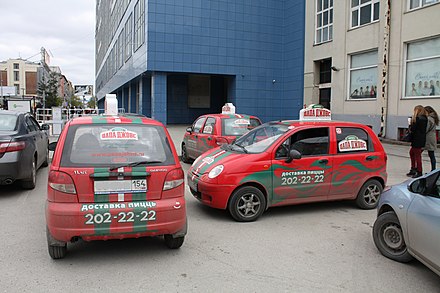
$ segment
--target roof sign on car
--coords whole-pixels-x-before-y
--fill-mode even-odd
[[[105,109],[105,115],[118,115],[118,102],[116,96],[116,94],[106,94],[104,107]]]
[[[235,106],[231,103],[226,103],[222,108],[222,114],[235,114]]]
[[[326,121],[331,120],[331,111],[325,108],[321,105],[316,104],[312,104],[305,108],[300,110],[300,120],[317,120],[321,121],[324,120]]]

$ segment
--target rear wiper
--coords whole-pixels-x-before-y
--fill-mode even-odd
[[[132,162],[127,164],[114,167],[113,167],[108,170],[113,171],[123,167],[134,167],[139,165],[146,164],[162,163],[162,161],[149,161],[146,160],[142,161]]]

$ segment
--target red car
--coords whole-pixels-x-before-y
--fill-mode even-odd
[[[268,207],[325,201],[348,199],[355,200],[358,206],[365,209],[375,208],[387,179],[386,166],[387,156],[378,138],[369,127],[358,123],[326,121],[277,121],[263,124],[237,139],[234,143],[221,146],[204,154],[194,161],[188,172],[187,182],[193,195],[203,204],[220,209],[227,209],[236,221],[255,221]]]
[[[256,117],[242,114],[206,114],[208,115],[203,115],[196,119],[192,126],[187,128],[183,140],[181,147],[181,158],[183,162],[188,163],[195,159],[203,153],[222,144],[227,144],[233,142],[238,137],[257,126],[261,125],[260,119]]]
[[[166,245],[170,248],[178,248],[183,244],[187,229],[186,210],[184,194],[184,174],[170,136],[164,125],[157,121],[144,117],[126,114],[115,116],[94,116],[74,118],[68,121],[63,130],[57,143],[51,143],[50,148],[54,153],[49,175],[46,210],[48,250],[53,259],[64,258],[67,248],[67,243],[82,239],[86,241],[131,238],[163,235]]]

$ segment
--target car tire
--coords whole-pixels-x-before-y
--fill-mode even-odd
[[[258,188],[250,186],[246,186],[238,189],[233,193],[229,201],[228,206],[228,210],[231,215],[233,219],[239,222],[249,222],[254,221],[261,216],[265,209],[266,205],[266,199],[264,195]]]
[[[356,203],[360,209],[372,209],[377,207],[379,200],[381,194],[383,190],[382,184],[377,180],[373,179],[370,179],[363,185],[358,194],[356,199]]]
[[[49,165],[49,151],[50,150],[46,149],[46,155],[45,160],[42,164],[41,166],[44,167],[48,167]]]
[[[49,254],[52,259],[61,259],[65,257],[67,253],[67,244],[63,246],[48,245],[48,248]]]
[[[185,236],[177,237],[173,238],[173,236],[168,234],[166,235],[164,235],[165,244],[168,248],[173,249],[177,249],[181,247],[184,241]]]
[[[376,246],[381,253],[386,257],[399,262],[408,262],[413,259],[408,251],[403,235],[403,231],[400,225],[400,223],[395,213],[391,211],[381,214],[376,220],[373,226],[373,239]]]
[[[191,161],[189,157],[188,156],[185,144],[182,144],[181,151],[181,158],[182,162],[186,163],[190,163]]]
[[[35,157],[33,157],[32,160],[31,169],[31,173],[30,177],[21,181],[21,184],[22,188],[27,189],[34,189],[36,185],[36,170],[37,170]]]

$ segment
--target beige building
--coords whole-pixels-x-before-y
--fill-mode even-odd
[[[440,113],[440,0],[403,0],[399,1],[383,0],[354,0],[348,1],[315,0],[306,2],[306,22],[304,80],[304,104],[318,103],[331,108],[333,119],[360,122],[372,126],[377,135],[398,140],[408,125],[408,118],[416,105],[430,105]]]
[[[32,97],[37,95],[37,74],[40,64],[23,60],[24,59],[7,59],[9,60],[0,63],[0,67],[2,83],[2,86],[15,87],[15,96],[32,96]]]

